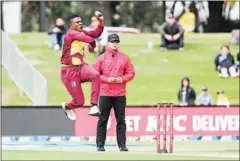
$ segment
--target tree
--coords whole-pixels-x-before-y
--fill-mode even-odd
[[[53,24],[58,17],[62,18],[68,23],[69,16],[73,13],[78,14],[82,17],[84,25],[90,25],[90,18],[93,14],[95,10],[102,11],[105,18],[105,26],[123,26],[134,27],[139,29],[143,31],[157,31],[154,27],[154,23],[162,23],[164,15],[163,14],[163,3],[158,1],[150,2],[142,2],[134,1],[136,2],[122,1],[60,1],[45,1],[45,13],[46,17],[44,21],[45,22],[44,29],[41,30],[47,31],[49,27]],[[23,31],[39,31],[40,5],[40,1],[24,1],[23,4],[23,11],[22,17]]]
[[[38,31],[39,29],[39,21],[40,6],[40,2],[38,1],[26,1],[22,3],[22,31],[25,32],[34,31]]]
[[[123,26],[134,27],[139,29],[143,31],[156,31],[156,29],[154,29],[154,23],[162,23],[164,15],[163,14],[163,6],[162,2],[155,1],[153,2],[147,1],[149,2],[137,1],[131,2],[123,1],[118,5],[116,7],[117,12],[114,17],[114,21],[116,26]]]

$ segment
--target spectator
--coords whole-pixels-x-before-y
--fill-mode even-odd
[[[219,89],[217,93],[218,97],[217,102],[217,106],[225,106],[229,107],[230,105],[230,103],[227,97],[227,96],[224,95],[224,91],[221,89]]]
[[[170,15],[167,17],[167,21],[163,23],[160,27],[160,31],[162,43],[161,46],[161,50],[172,49],[176,49],[183,50],[184,45],[183,42],[183,38],[184,30],[180,24],[179,24],[174,16]]]
[[[181,82],[181,87],[178,93],[178,99],[180,103],[180,106],[194,105],[194,102],[196,98],[196,94],[194,89],[191,87],[190,86],[190,81],[188,77],[184,77]]]
[[[166,1],[165,4],[165,14],[173,13],[176,18],[179,19],[179,23],[180,21],[184,22],[182,24],[183,28],[187,29],[184,31],[192,31],[195,27],[195,31],[198,32],[204,32],[204,27],[207,25],[209,16],[209,2],[205,1]],[[193,17],[191,16],[194,12],[194,16]],[[190,20],[189,18],[190,16]]]
[[[65,24],[64,20],[61,18],[57,18],[56,20],[56,24],[51,26],[48,33],[50,36],[51,37],[49,46],[50,48],[54,48],[56,51],[60,50],[63,46],[64,38],[67,31],[67,26]]]
[[[105,52],[105,50],[107,43],[108,36],[108,32],[106,28],[107,27],[105,27],[102,34],[101,35],[101,36],[95,39],[96,43],[96,48],[95,46],[94,52],[98,54],[96,55],[100,55]],[[85,29],[89,31],[94,29],[97,28],[98,24],[98,22],[96,18],[96,17],[93,16],[91,19],[91,25],[89,27],[85,28]]]
[[[239,37],[240,33],[240,30],[238,29],[233,29],[232,31],[232,35],[231,44],[234,45],[240,45],[240,41],[239,43],[240,39],[240,35]]]
[[[231,55],[229,46],[227,45],[222,45],[220,49],[222,51],[220,51],[221,53],[216,56],[215,61],[216,70],[220,72],[219,77],[229,77],[229,75],[232,77],[236,77],[237,75],[236,69],[234,61],[234,57]]]
[[[240,75],[240,50],[237,55],[237,71],[239,77]]]
[[[197,97],[197,105],[204,106],[209,106],[213,104],[213,99],[211,95],[211,94],[208,93],[208,90],[206,86],[202,86],[202,91]]]

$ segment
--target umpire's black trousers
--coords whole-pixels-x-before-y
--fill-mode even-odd
[[[125,115],[126,97],[124,96],[113,97],[109,96],[100,96],[99,101],[99,106],[101,113],[101,114],[99,117],[98,123],[97,126],[97,136],[96,140],[97,146],[104,146],[105,144],[106,136],[107,124],[109,117],[112,106],[113,107],[117,124],[116,126],[117,142],[119,147],[124,146],[125,146],[126,142],[126,130]]]

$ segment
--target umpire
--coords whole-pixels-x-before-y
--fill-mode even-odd
[[[98,151],[105,151],[104,147],[106,138],[107,124],[109,117],[112,106],[113,107],[117,123],[116,128],[117,141],[118,145],[120,151],[129,151],[126,147],[126,125],[125,121],[126,91],[126,84],[133,79],[135,75],[135,71],[133,66],[130,60],[127,55],[119,51],[118,51],[120,40],[118,34],[112,34],[108,36],[108,42],[106,50],[103,54],[98,57],[96,61],[95,68],[99,71],[101,79],[99,103],[99,107],[101,112],[98,122],[97,127],[97,135],[96,142]]]

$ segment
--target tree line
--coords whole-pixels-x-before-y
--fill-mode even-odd
[[[56,19],[59,17],[63,18],[68,23],[68,17],[72,14],[79,14],[83,19],[83,25],[90,25],[90,18],[95,10],[98,10],[102,12],[105,18],[105,22],[106,26],[121,26],[137,28],[144,32],[158,32],[157,26],[159,26],[165,19],[165,9],[166,9],[164,1],[55,1],[49,0],[51,1],[22,1],[22,32],[38,32],[36,31],[46,32],[52,24],[54,24]],[[236,23],[232,23],[224,19],[222,15],[224,1],[209,1],[209,9],[210,15],[208,24],[205,27],[205,32],[228,32],[232,30],[232,28],[239,28],[239,21]],[[3,2],[1,0],[1,20],[3,20],[3,15],[2,6]],[[3,21],[0,26],[3,30]]]
[[[40,18],[44,19],[43,31],[47,31],[51,24],[55,23],[56,18],[61,17],[68,22],[68,17],[72,14],[79,14],[83,19],[83,24],[88,25],[90,22],[90,18],[93,14],[94,10],[98,10],[102,12],[105,18],[105,24],[108,26],[124,26],[137,28],[143,31],[157,31],[154,27],[154,23],[162,23],[164,18],[163,15],[163,7],[162,2],[142,2],[134,1],[136,2],[122,1],[89,1],[85,2],[63,1],[44,1],[44,9],[42,9],[39,1],[26,1],[22,3],[22,32],[36,31],[40,31]],[[43,11],[44,18],[40,16]]]

